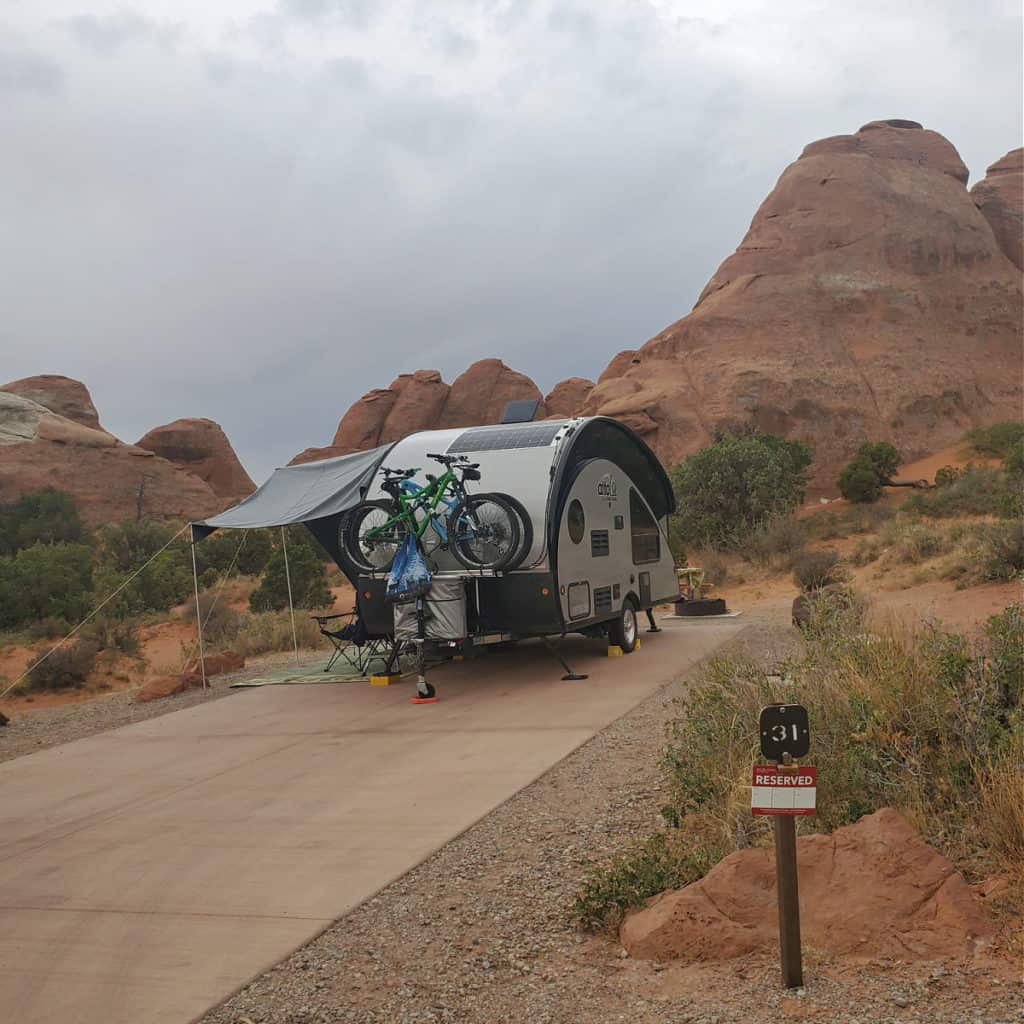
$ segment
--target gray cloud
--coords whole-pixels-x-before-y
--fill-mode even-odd
[[[174,47],[182,37],[183,29],[181,25],[159,23],[128,9],[104,16],[98,16],[90,14],[77,15],[67,20],[65,24],[75,39],[82,45],[100,55],[110,56],[124,46],[141,41],[155,42],[164,47]]]
[[[0,166],[0,351],[5,378],[57,371],[89,384],[105,424],[128,441],[177,416],[211,416],[223,424],[250,471],[259,478],[306,446],[328,442],[343,410],[363,392],[415,367],[437,367],[450,379],[474,359],[497,354],[546,388],[570,373],[596,377],[616,351],[637,345],[688,310],[718,263],[733,249],[781,171],[812,139],[849,131],[876,117],[909,116],[949,136],[975,174],[1020,141],[1020,16],[1003,4],[870,3],[824,15],[812,0],[765,6],[759,15],[723,2],[697,20],[628,0],[576,5],[482,1],[440,6],[423,0],[377,5],[293,0],[264,10],[232,0],[218,21],[185,15],[175,47],[155,45],[153,32],[95,16],[93,44],[62,27],[24,22],[35,57],[15,37],[0,57],[0,125],[7,148]],[[59,90],[64,67],[70,103],[49,103],[41,126],[37,93]]]
[[[32,52],[0,49],[0,92],[13,93],[17,92],[43,94],[53,94],[59,92],[64,84],[64,71],[57,62]]]

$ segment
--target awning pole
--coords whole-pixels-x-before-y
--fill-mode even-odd
[[[205,661],[202,629],[203,625],[199,596],[196,556],[196,542],[193,529],[190,524],[190,542],[194,584],[199,653],[203,687],[204,691],[208,688],[205,666]]]
[[[281,526],[281,533],[282,545],[284,557],[291,623],[291,627],[293,636],[293,646],[296,665],[298,665],[299,661],[292,592],[290,577],[290,573],[285,534],[285,527]]]

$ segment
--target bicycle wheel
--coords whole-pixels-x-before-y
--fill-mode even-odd
[[[520,537],[517,550],[504,568],[510,570],[517,568],[522,564],[532,548],[534,536],[531,518],[523,505],[516,499],[510,495],[499,492],[496,497],[503,499],[515,512],[519,521]]]
[[[345,518],[341,527],[341,541],[347,555],[360,571],[368,573],[387,571],[391,566],[407,530],[407,524],[401,519],[390,522],[396,514],[395,506],[388,500],[378,500],[364,503],[353,509]]]
[[[519,551],[520,541],[519,516],[503,495],[486,493],[468,496],[456,507],[449,520],[448,531],[451,550],[460,563],[470,569],[487,569],[498,571],[506,567]]]

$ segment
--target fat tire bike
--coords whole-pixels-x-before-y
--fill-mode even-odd
[[[406,534],[412,533],[419,544],[430,525],[440,539],[440,548],[449,550],[466,569],[500,571],[511,567],[524,557],[533,539],[526,509],[510,495],[498,493],[467,494],[464,483],[480,480],[479,464],[469,462],[466,457],[428,453],[428,457],[445,466],[442,475],[426,474],[427,484],[422,487],[411,480],[421,469],[383,469],[382,488],[390,497],[364,502],[347,514],[340,525],[340,541],[346,553],[359,570],[366,573],[388,571]]]

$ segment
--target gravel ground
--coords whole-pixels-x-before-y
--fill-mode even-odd
[[[12,721],[0,729],[0,762],[118,727],[152,718],[236,693],[229,689],[232,682],[264,673],[268,667],[286,662],[292,658],[292,653],[265,655],[252,660],[243,670],[210,678],[208,690],[197,689],[146,703],[136,703],[134,690],[119,691],[76,703],[45,707],[28,711],[8,711]]]
[[[788,995],[780,989],[776,957],[747,958],[722,965],[687,967],[631,961],[612,939],[579,934],[569,919],[569,907],[585,868],[657,828],[662,784],[657,764],[672,700],[686,682],[664,688],[427,860],[330,927],[322,935],[204,1017],[202,1024],[410,1024],[414,1022],[572,1024],[691,1022],[695,1024],[776,1023],[781,1016],[817,1022],[968,1024],[1022,1021],[1020,978],[1007,973],[1007,963],[926,965],[834,962],[805,949],[806,989]],[[773,665],[799,642],[788,627],[788,604],[751,612],[737,644]]]

